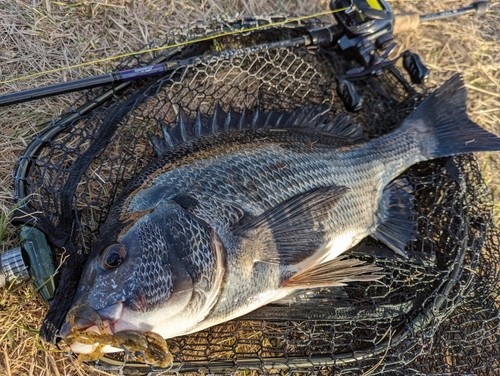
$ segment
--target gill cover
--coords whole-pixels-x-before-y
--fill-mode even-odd
[[[163,226],[165,238],[168,245],[168,253],[170,258],[172,274],[174,278],[174,287],[171,295],[167,303],[170,310],[174,309],[175,305],[176,294],[185,295],[184,289],[181,285],[181,280],[190,280],[190,299],[184,307],[192,316],[194,325],[203,319],[208,313],[217,300],[220,291],[225,269],[225,251],[223,246],[214,230],[205,222],[174,201],[170,201],[164,205],[159,205],[151,215],[152,222],[159,226]],[[154,274],[148,276],[153,280]],[[179,311],[182,315],[188,313]],[[183,270],[182,275],[179,271]]]

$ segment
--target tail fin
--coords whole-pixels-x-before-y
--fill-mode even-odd
[[[500,151],[500,137],[483,129],[469,119],[466,110],[467,94],[461,76],[456,74],[427,98],[404,122],[403,126],[411,127],[416,123],[418,127],[422,127],[421,120],[427,129],[420,128],[419,132],[426,138],[423,143],[422,154],[429,159],[473,152],[490,151]]]

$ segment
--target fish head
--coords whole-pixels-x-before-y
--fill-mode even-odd
[[[123,215],[110,215],[114,223],[105,223],[98,243],[87,261],[82,274],[72,307],[85,307],[85,309],[70,309],[60,333],[63,338],[74,337],[75,331],[91,331],[110,334],[122,331],[156,332],[166,338],[186,333],[206,317],[218,297],[225,269],[225,250],[214,230],[205,222],[174,202],[166,202],[144,212],[128,213],[125,220]],[[70,346],[75,353],[92,352],[96,345],[74,342]],[[110,347],[104,352],[117,350]],[[88,315],[89,311],[98,314]]]

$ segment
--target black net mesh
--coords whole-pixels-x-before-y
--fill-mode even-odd
[[[490,375],[500,373],[498,232],[493,228],[491,214],[492,204],[474,156],[468,155],[418,164],[403,174],[415,192],[415,213],[418,223],[418,236],[409,246],[409,259],[396,258],[392,251],[374,240],[367,239],[348,252],[383,268],[385,276],[381,281],[352,284],[340,291],[324,289],[296,297],[293,304],[268,306],[237,320],[192,335],[167,340],[175,359],[171,373],[228,373],[252,370],[257,373],[406,375],[459,374]],[[182,60],[165,76],[124,85],[90,90],[71,108],[38,136],[19,162],[15,177],[18,199],[28,196],[27,210],[39,213],[57,228],[71,229],[71,239],[80,253],[89,252],[111,204],[126,182],[155,155],[151,137],[161,138],[161,126],[175,120],[180,105],[193,117],[198,109],[205,115],[212,114],[217,103],[227,112],[231,107],[240,112],[245,108],[287,111],[303,106],[327,103],[332,105],[331,116],[346,111],[336,93],[337,76],[356,65],[337,50],[323,47],[276,46],[271,43],[300,36],[306,28],[322,26],[321,20],[312,20],[305,24],[290,23],[285,27],[220,37],[210,41],[193,43],[182,49],[174,48],[155,55],[142,54],[123,62],[119,68],[137,67],[166,59]],[[363,110],[353,115],[373,138],[391,130],[423,99],[428,91],[425,87],[411,87],[393,67],[379,76],[371,75],[355,83],[365,102]],[[284,19],[260,18],[229,23],[216,20],[198,24],[187,30],[174,32],[152,45],[169,44]],[[119,356],[98,361],[95,367],[132,374],[162,371],[145,365],[122,361]]]

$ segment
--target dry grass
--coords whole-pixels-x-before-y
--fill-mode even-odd
[[[284,13],[307,14],[328,9],[328,1],[285,1],[253,0],[249,1],[197,0],[150,0],[140,1],[100,0],[96,1],[4,0],[0,5],[0,81],[28,74],[81,63],[136,50],[165,31],[192,21],[218,14],[228,17],[252,14]],[[463,73],[469,92],[469,112],[472,118],[484,127],[500,134],[500,2],[492,2],[492,11],[482,18],[465,17],[428,23],[420,29],[397,36],[400,51],[408,48],[419,53],[432,72],[431,84],[440,84],[457,71]],[[92,369],[79,367],[70,359],[41,343],[36,334],[47,309],[28,283],[0,290],[0,375],[97,375],[102,373]],[[59,97],[44,99],[0,109],[0,208],[6,213],[11,205],[13,186],[11,175],[15,161],[43,122],[64,111],[77,94],[67,94]],[[109,72],[116,62],[105,62],[1,85],[0,94]],[[423,13],[468,5],[470,1],[434,1],[424,0],[416,3],[400,0],[392,0],[391,4],[397,12],[412,11]],[[500,177],[497,173],[500,160],[498,154],[482,156],[485,174],[498,203],[500,200]],[[8,227],[6,236],[3,240],[3,249],[9,248],[18,241],[12,228]]]

